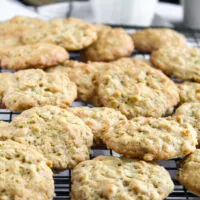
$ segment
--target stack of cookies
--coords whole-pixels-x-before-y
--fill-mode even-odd
[[[200,50],[188,46],[185,37],[171,29],[145,29],[129,35],[121,28],[114,28],[105,25],[89,24],[79,19],[56,19],[49,21],[26,17],[18,16],[0,24],[0,61],[1,67],[13,71],[0,73],[0,103],[2,108],[21,113],[10,122],[0,122],[0,195],[0,199],[21,199],[50,200],[54,196],[53,173],[68,169],[73,169],[71,200],[117,200],[121,199],[150,200],[163,200],[173,191],[174,185],[169,174],[165,168],[156,163],[159,160],[167,160],[181,157],[180,169],[177,175],[178,181],[195,194],[200,195],[200,183],[195,180],[200,180],[200,151],[196,148],[200,147],[200,127],[197,123],[200,119]],[[100,156],[90,160],[91,147],[98,147],[107,148],[119,153],[122,157]],[[131,56],[134,50],[144,53],[150,53],[150,61]],[[76,100],[83,101],[91,104],[95,107],[68,107]],[[70,60],[70,51],[79,51],[81,61]],[[178,77],[179,83],[174,82]]]

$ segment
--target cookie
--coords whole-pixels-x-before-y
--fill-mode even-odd
[[[66,108],[75,100],[77,95],[76,86],[74,83],[70,81],[66,74],[58,73],[47,73],[39,69],[28,69],[24,70],[14,73],[10,73],[10,75],[7,73],[2,73],[1,76],[6,76],[0,82],[4,80],[4,87],[0,86],[0,92],[2,96],[2,103],[9,109],[13,111],[17,111],[19,112],[36,106],[51,105],[56,105],[61,107]]]
[[[200,145],[200,123],[199,125],[200,117],[200,103],[196,102],[188,102],[190,103],[185,103],[178,107],[174,115],[177,116],[181,116],[183,121],[183,122],[191,124],[195,129],[197,133],[198,144]]]
[[[172,112],[173,108],[179,101],[179,93],[176,85],[167,77],[163,73],[158,70],[154,69],[139,59],[122,58],[121,60],[114,62],[118,67],[108,69],[105,74],[99,76],[98,83],[98,95],[101,102],[103,106],[112,108],[117,109],[129,118],[140,116],[155,117],[160,117],[164,115]]]
[[[115,200],[121,199],[126,200],[134,199],[157,200],[163,200],[173,191],[174,185],[172,181],[168,172],[162,167],[156,164],[150,163],[143,161],[134,159],[120,158],[109,156],[99,156],[92,160],[86,161],[81,163],[74,168],[72,175],[72,193],[71,191],[72,200],[78,200],[82,199],[93,200],[98,200],[102,199],[106,200],[110,199]]]
[[[178,78],[180,78],[183,80],[193,80],[197,82],[200,82],[200,72],[199,74],[200,68],[200,49],[198,48],[190,48],[166,47],[167,48],[162,48],[158,50],[153,52],[151,55],[151,61],[155,67],[161,70],[168,75],[173,75]]]
[[[91,24],[85,22],[81,20],[74,18],[70,18],[66,19],[56,19],[49,22],[48,26],[45,25],[36,32],[26,31],[22,36],[22,41],[26,44],[31,44],[40,42],[44,42],[51,43],[61,46],[67,50],[74,51],[83,49],[92,44],[97,38],[97,31],[95,27]]]
[[[4,199],[9,200],[18,199],[18,200],[22,199],[31,200],[29,199],[40,200],[49,200],[53,198],[54,194],[54,190],[53,173],[49,167],[51,163],[46,160],[40,153],[33,149],[28,146],[11,141],[0,141],[0,172],[1,170],[0,177],[0,199]]]
[[[182,47],[186,47],[187,45],[187,43],[185,37],[177,32],[173,30],[169,29],[161,29],[157,28],[153,29],[149,28],[148,29],[140,30],[135,33],[134,33],[131,35],[134,42],[135,48],[141,52],[150,53],[155,50],[157,50],[162,47],[167,46],[172,46],[172,48],[179,46]]]
[[[95,42],[90,46],[82,51],[81,54],[82,59],[86,61],[110,61],[115,60],[122,57],[126,57],[131,55],[134,49],[134,46],[131,38],[123,29],[119,28],[114,28],[102,26],[98,31],[98,38],[96,42]]]
[[[47,22],[41,19],[32,17],[22,16],[16,16],[12,18],[1,23],[0,26],[0,31],[1,35],[3,34],[16,33],[16,31],[19,32],[24,30],[22,29],[28,28],[30,27],[34,29],[35,28],[43,25],[47,23]]]
[[[199,83],[189,82],[185,82],[183,83],[177,84],[178,87],[180,91],[180,99],[182,103],[187,102],[200,102],[200,85]]]
[[[99,74],[110,68],[114,67],[114,65],[110,63],[98,62],[84,63],[76,61],[69,61],[67,60],[64,64],[54,67],[47,69],[48,72],[57,73],[57,72],[66,73],[69,75],[70,80],[71,80],[77,85],[78,95],[78,99],[84,101],[90,102],[91,103],[95,103],[95,105],[98,105],[96,101],[96,104],[93,100],[96,96],[97,95],[95,78],[97,73]]]
[[[0,45],[7,46],[14,46],[21,45],[23,44],[22,37],[21,39],[23,33],[27,31],[30,32],[37,32],[34,30],[37,30],[47,25],[47,22],[37,18],[33,18],[24,16],[16,16],[9,20],[5,21],[0,24]]]
[[[147,161],[158,160],[165,160],[183,156],[195,151],[197,142],[197,133],[191,125],[186,123],[182,123],[182,119],[180,117],[174,118],[152,118],[138,117],[131,120],[125,125],[120,123],[112,127],[106,131],[103,135],[103,140],[108,148],[126,156],[136,158],[142,159]]]
[[[101,145],[103,144],[102,137],[105,131],[114,125],[119,124],[117,123],[122,123],[126,124],[127,122],[127,120],[125,116],[118,111],[115,110],[111,108],[101,107],[92,108],[86,107],[72,107],[74,108],[69,108],[69,111],[83,120],[86,125],[91,129],[94,136],[94,142],[93,146],[97,145]]]
[[[23,112],[18,116],[14,118],[10,125],[16,130],[11,133],[4,131],[0,133],[0,140],[12,139],[13,140],[20,143],[27,144],[37,149],[42,155],[53,163],[53,168],[57,170],[70,169],[74,167],[78,163],[85,160],[89,159],[90,147],[93,142],[93,135],[91,131],[87,125],[79,118],[70,112],[65,109],[60,108],[55,106],[44,106],[42,107],[37,107],[27,110]]]
[[[0,61],[1,67],[9,69],[13,69],[17,70],[31,68],[45,68],[57,65],[63,62],[67,59],[69,59],[69,55],[65,50],[64,48],[51,44],[46,44],[38,43],[38,44],[19,46],[15,47],[3,48],[0,51]]]
[[[182,161],[178,172],[178,179],[181,184],[182,184],[189,190],[193,193],[199,196],[200,196],[200,149],[199,149],[195,151],[195,152],[191,154]]]

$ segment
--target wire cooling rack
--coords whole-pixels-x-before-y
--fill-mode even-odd
[[[177,167],[179,159],[172,159],[174,160],[162,161],[158,163],[160,164],[166,168],[169,172],[174,182],[175,186],[174,192],[166,199],[168,200],[200,200],[200,197],[198,197],[194,195],[188,191],[181,185],[179,183],[176,179]],[[67,170],[65,171],[54,175],[55,187],[55,191],[56,195],[54,199],[55,200],[70,200],[71,182],[71,170]],[[200,49],[200,31],[191,30],[187,29],[177,29],[175,30],[183,34],[184,34],[187,39],[189,45],[195,47],[199,47]],[[16,116],[20,113],[14,113],[4,109],[0,109],[0,120],[1,120],[9,122]],[[109,155],[118,156],[120,155],[111,150],[103,149],[98,149],[94,148],[91,154],[91,158],[100,155]],[[128,33],[131,33],[136,31],[137,30],[144,28],[145,27],[135,27],[119,25],[119,27],[126,29]],[[150,55],[146,54],[142,54],[139,52],[134,51],[133,55],[143,57],[148,59]],[[79,53],[71,53],[71,59],[78,60],[80,59]],[[81,102],[76,102],[71,106],[73,106],[88,105]],[[0,71],[8,71],[6,70],[0,69]]]

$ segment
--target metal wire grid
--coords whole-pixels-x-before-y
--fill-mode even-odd
[[[177,166],[179,159],[175,159],[171,160],[158,162],[167,169],[172,177],[173,181],[174,181],[175,187],[174,192],[166,199],[169,200],[200,200],[200,197],[198,197],[186,190],[183,186],[179,184],[177,180],[176,181]],[[71,170],[67,170],[65,171],[54,175],[55,187],[55,191],[56,195],[54,199],[55,200],[70,200],[71,182]],[[200,31],[196,31],[187,29],[177,29],[177,31],[178,31],[185,35],[190,46],[196,47],[200,47]],[[12,121],[13,118],[19,114],[20,113],[14,113],[4,109],[0,109],[0,120],[6,121],[8,122]],[[94,157],[100,155],[109,155],[118,156],[120,155],[111,150],[105,149],[96,149],[96,148],[92,150],[91,157]],[[133,32],[137,30],[143,28],[141,27],[137,27],[123,26],[119,25],[119,26],[124,28],[129,32]],[[146,54],[142,54],[139,52],[134,52],[133,55],[143,57],[148,59],[150,55]],[[79,53],[71,53],[71,59],[78,60],[79,60]],[[71,106],[77,106],[77,104],[82,105],[87,105],[87,104],[80,102],[76,102]],[[0,69],[1,72],[7,71],[9,70],[6,70]]]

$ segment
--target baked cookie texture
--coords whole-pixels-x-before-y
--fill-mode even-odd
[[[86,61],[110,61],[118,59],[118,58],[130,56],[134,49],[134,46],[131,38],[123,29],[119,28],[113,28],[106,26],[98,26],[98,38],[96,42],[95,42],[87,48],[82,51],[81,54],[82,59]]]
[[[94,136],[94,142],[93,146],[102,145],[103,143],[102,138],[105,131],[111,127],[119,123],[127,124],[127,118],[122,114],[120,112],[113,109],[112,108],[100,107],[91,108],[87,107],[71,107],[73,108],[69,108],[69,111],[83,120],[86,125],[91,129]]]
[[[173,108],[179,101],[179,92],[177,86],[167,77],[160,71],[152,68],[143,61],[139,59],[123,58],[113,63],[119,67],[117,67],[108,69],[104,75],[98,77],[98,96],[102,105],[106,107],[110,107],[116,109],[120,111],[130,119],[131,118],[139,116],[156,117],[160,117],[172,112]]]
[[[69,59],[69,55],[65,50],[64,48],[52,44],[48,44],[38,43],[39,44],[27,45],[20,46],[14,47],[9,47],[7,48],[5,47],[0,50],[0,61],[1,67],[9,69],[13,69],[17,70],[31,68],[45,68],[57,65],[63,62],[67,59]]]
[[[164,28],[162,29],[157,28],[153,29],[149,28],[147,29],[141,30],[136,32],[131,35],[134,42],[135,48],[137,50],[142,51],[140,52],[150,53],[155,50],[157,50],[162,47],[167,46],[172,46],[172,50],[175,47],[186,47],[187,45],[187,43],[185,37],[177,32],[173,30]]]
[[[4,121],[0,121],[0,128],[2,131],[5,127],[6,128],[10,126],[10,123]]]
[[[156,164],[150,163],[143,161],[134,159],[120,158],[108,156],[99,156],[92,160],[86,161],[81,163],[74,168],[72,175],[72,200],[86,199],[89,200],[106,200],[111,199],[115,200],[120,199],[128,200],[133,199],[158,200],[162,200],[168,196],[173,190],[174,186],[169,174],[164,168]]]
[[[98,73],[98,77],[101,73],[103,73],[108,69],[114,67],[115,67],[114,64],[102,62],[96,62],[84,63],[76,61],[67,60],[66,62],[65,62],[61,65],[47,69],[48,72],[56,73],[59,72],[63,73],[67,73],[71,81],[72,81],[76,84],[78,92],[78,99],[92,103],[93,103],[97,106],[98,105],[98,101],[94,101],[97,95],[96,80],[96,76]]]
[[[187,47],[189,48],[171,47],[165,47],[153,52],[151,55],[151,61],[155,67],[161,70],[168,75],[173,75],[184,80],[193,80],[197,82],[200,82],[200,50],[199,48],[195,48]]]
[[[8,72],[3,72],[5,73],[0,73],[0,105],[2,106],[3,97],[6,90],[9,86],[12,86],[13,82],[13,74]]]
[[[178,86],[178,87],[180,91],[180,97],[181,103],[188,102],[200,102],[200,83],[190,82],[184,82],[176,85]]]
[[[23,43],[22,38],[22,34],[25,32],[30,32],[28,33],[34,32],[42,27],[47,26],[48,23],[47,22],[37,18],[33,18],[24,16],[16,16],[9,20],[5,21],[0,24],[0,45],[13,46],[22,45]]]
[[[13,47],[21,45],[23,45],[20,39],[20,38],[15,35],[7,34],[2,34],[2,36],[0,31],[0,47],[1,49],[7,47]]]
[[[183,104],[179,107],[177,108],[175,113],[174,116],[181,116],[183,122],[191,124],[195,129],[197,133],[198,144],[200,148],[200,122],[199,124],[200,118],[200,103],[196,102],[188,102]]]
[[[189,190],[193,193],[200,196],[200,148],[193,153],[188,156],[181,162],[180,167],[178,172],[178,176],[177,176],[180,183],[182,184]]]
[[[40,42],[44,42],[51,43],[61,46],[67,50],[74,51],[83,49],[92,44],[97,38],[97,31],[95,26],[78,19],[74,18],[69,18],[67,19],[56,19],[48,22],[48,25],[46,25],[40,28],[37,32],[33,32],[27,31],[22,35],[22,39],[23,43],[27,44],[31,44]]]
[[[1,170],[0,177],[0,199],[13,200],[13,199],[24,200],[24,199],[29,200],[33,199],[36,200],[49,200],[53,198],[54,194],[54,189],[53,174],[49,166],[52,164],[46,160],[43,156],[34,149],[33,149],[28,146],[12,141],[0,141],[0,172]]]
[[[2,97],[2,103],[9,109],[13,111],[22,111],[36,106],[51,105],[56,105],[61,107],[66,108],[76,99],[77,93],[76,85],[68,78],[66,74],[60,73],[47,73],[39,69],[28,69],[17,72],[13,73],[4,73],[0,74],[0,77],[3,77],[2,79],[0,78],[0,93]]]
[[[90,148],[93,142],[93,135],[90,129],[85,124],[82,120],[65,109],[60,108],[55,106],[44,106],[42,107],[37,107],[27,110],[23,112],[18,116],[14,118],[10,125],[16,130],[11,133],[8,131],[2,131],[0,134],[0,140],[6,140],[10,139],[20,143],[28,145],[37,149],[42,155],[53,163],[53,169],[58,170],[71,169],[80,162],[89,159]]]
[[[106,131],[103,135],[103,140],[108,148],[126,156],[136,158],[142,159],[147,161],[158,160],[165,160],[183,156],[195,151],[197,143],[197,134],[194,128],[189,124],[183,123],[181,117],[173,118],[152,118],[138,117],[131,120],[125,125],[121,123],[117,124]]]

